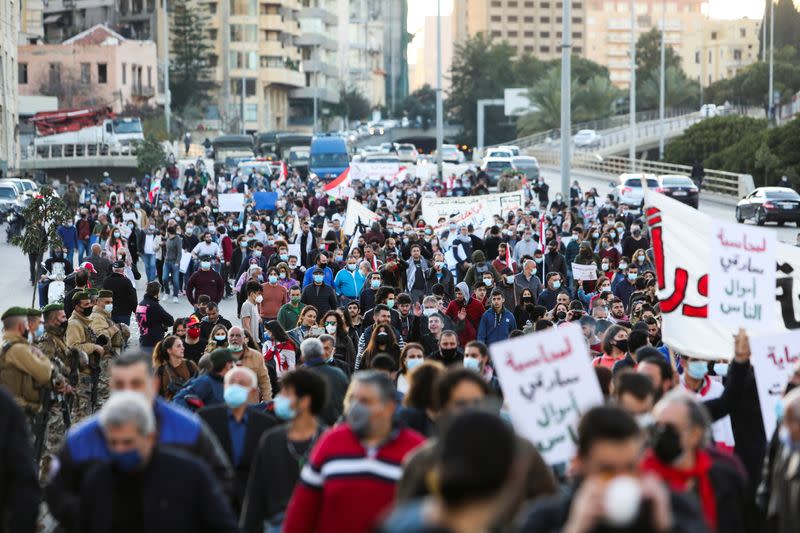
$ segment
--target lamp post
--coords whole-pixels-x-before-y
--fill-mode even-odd
[[[663,161],[664,157],[665,135],[664,129],[665,109],[665,27],[665,1],[662,1],[661,37],[660,60],[660,77],[659,100],[659,160]]]
[[[636,106],[636,25],[635,0],[631,0],[630,5],[631,17],[630,15],[631,29],[630,56],[630,76],[629,99],[629,126],[630,130],[629,151],[629,156],[631,168],[631,172],[635,172],[636,138],[636,118],[635,114]]]
[[[163,56],[164,102],[164,106],[165,126],[168,139],[170,139],[171,119],[171,94],[169,86],[169,43],[168,20],[168,15],[167,0],[163,0],[163,19],[162,23],[163,39]]]
[[[436,160],[437,166],[437,176],[442,180],[443,172],[442,148],[443,144],[443,107],[442,84],[442,54],[441,31],[441,0],[437,0],[437,17],[436,44],[437,48],[436,52],[437,56],[436,69],[437,82],[436,83],[436,136],[437,156]]]
[[[571,1],[567,0],[563,2],[562,25],[562,61],[561,84],[561,191],[564,198],[569,198],[571,154],[571,43],[571,24],[570,15]]]

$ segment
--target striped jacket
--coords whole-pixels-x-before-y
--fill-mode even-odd
[[[395,496],[396,485],[402,474],[402,463],[406,455],[422,443],[424,438],[412,430],[404,428],[394,430],[388,441],[377,449],[366,450],[347,424],[341,424],[323,435],[312,451],[308,462],[301,471],[300,478],[290,501],[283,527],[286,532],[315,531],[319,533],[348,531],[354,533],[372,531],[377,521],[391,505]]]

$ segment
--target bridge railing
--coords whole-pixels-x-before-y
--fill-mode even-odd
[[[635,160],[633,165],[628,157],[613,156],[603,157],[596,154],[579,152],[573,154],[571,168],[589,171],[603,178],[607,178],[611,182],[622,173],[645,173],[657,175],[674,174],[690,176],[692,166],[645,160]],[[717,170],[706,169],[702,187],[704,192],[711,193],[727,199],[738,199],[750,193],[754,188],[752,176]],[[557,151],[545,150],[535,150],[531,152],[537,159],[542,166],[557,167],[560,163],[560,155]]]
[[[115,145],[111,146],[103,143],[72,143],[70,144],[57,144],[41,146],[36,147],[31,145],[26,148],[20,156],[24,160],[68,158],[72,159],[89,158],[95,158],[101,156],[136,156],[136,147],[132,145]]]

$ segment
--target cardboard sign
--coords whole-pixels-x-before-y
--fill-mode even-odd
[[[577,281],[581,280],[584,281],[592,281],[597,279],[597,266],[593,263],[589,265],[583,265],[575,263],[571,263],[571,266],[574,280]]]
[[[275,210],[278,197],[278,192],[256,192],[254,195],[255,209],[258,211],[271,211]]]
[[[375,221],[379,221],[381,217],[364,206],[360,203],[354,200],[350,200],[347,205],[345,220],[342,227],[346,235],[353,235],[359,222],[368,228]]]
[[[592,366],[588,348],[580,326],[572,323],[558,328],[552,328],[506,341],[491,344],[489,350],[507,402],[515,429],[534,444],[547,463],[552,465],[569,461],[575,452],[577,439],[577,426],[583,413],[590,408],[603,403],[603,396]]]
[[[753,365],[764,427],[767,440],[771,439],[777,424],[776,413],[776,406],[783,396],[786,386],[800,360],[800,330],[782,333],[751,337],[750,341],[751,353],[751,364]]]
[[[350,163],[350,175],[351,179],[356,179],[362,181],[372,180],[377,181],[383,178],[390,183],[399,175],[401,167],[399,163],[359,162]]]
[[[773,311],[775,294],[775,254],[777,242],[775,232],[761,228],[713,220],[710,235],[710,257],[708,284],[709,300],[709,319],[723,323],[733,328],[742,327],[750,331],[759,330],[764,331],[774,329],[776,316]]]
[[[225,213],[226,212],[242,212],[244,209],[244,194],[240,193],[228,193],[218,195],[218,204],[219,212]]]
[[[422,197],[422,216],[433,228],[435,232],[443,231],[452,222],[460,225],[473,224],[477,230],[491,226],[494,222],[494,215],[504,216],[509,212],[524,207],[525,203],[523,190],[505,193],[499,193],[476,196],[452,197]],[[438,224],[438,220],[442,217],[446,219],[444,224]]]

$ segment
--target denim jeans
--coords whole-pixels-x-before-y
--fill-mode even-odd
[[[145,272],[147,277],[148,282],[152,281],[156,279],[156,259],[155,254],[142,254],[142,259],[144,263],[145,268]]]
[[[72,247],[67,247],[67,251],[65,255],[65,257],[70,263],[74,265],[74,256],[76,248]]]
[[[165,262],[163,266],[163,275],[162,284],[165,292],[169,291],[170,274],[172,279],[172,286],[173,290],[172,295],[177,297],[180,289],[180,265],[177,263],[169,263]]]
[[[131,315],[129,314],[127,315],[112,315],[112,321],[115,323],[124,324],[128,326],[130,325]]]
[[[82,263],[85,257],[91,255],[90,245],[88,239],[84,240],[78,240],[78,264]]]

